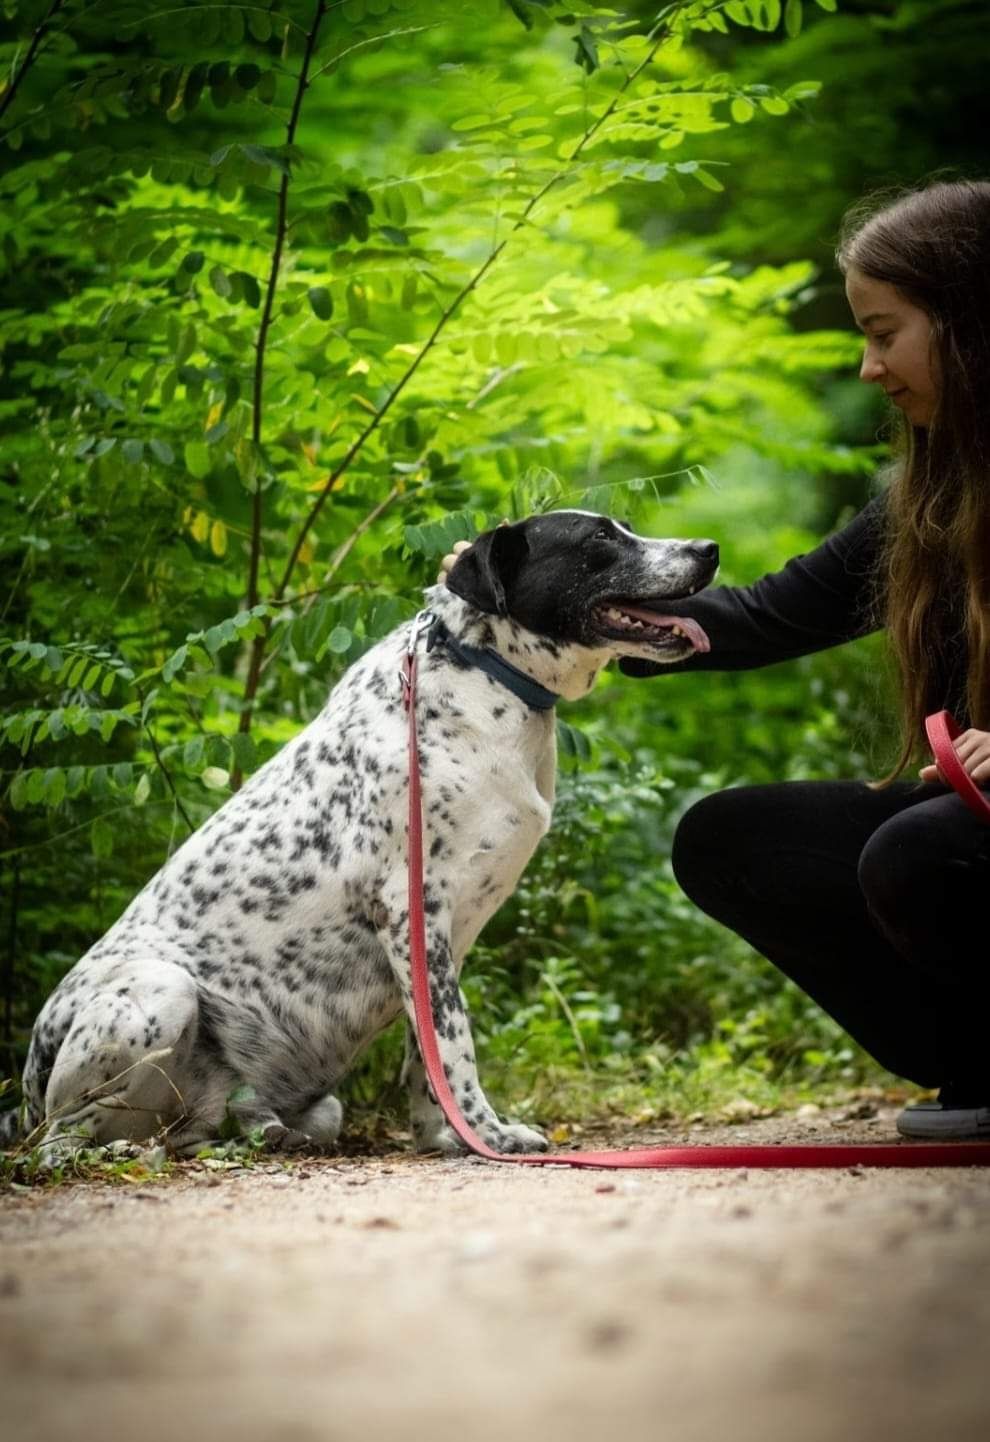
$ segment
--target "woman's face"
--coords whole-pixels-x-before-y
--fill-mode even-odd
[[[931,423],[937,400],[937,382],[931,345],[932,325],[928,313],[910,302],[892,285],[865,275],[854,266],[849,266],[846,277],[846,292],[856,323],[866,336],[866,345],[859,376],[864,382],[879,384],[912,426],[926,427]]]

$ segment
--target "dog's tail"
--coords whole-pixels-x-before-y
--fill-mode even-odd
[[[13,1148],[30,1136],[40,1119],[31,1115],[33,1110],[29,1093],[25,1093],[21,1101],[0,1112],[0,1153]],[[19,1094],[20,1089],[14,1079],[0,1079],[0,1106],[9,1105],[10,1101]]]
[[[0,1114],[0,1152],[9,1149],[22,1139],[25,1134],[21,1117],[21,1110],[18,1106]]]

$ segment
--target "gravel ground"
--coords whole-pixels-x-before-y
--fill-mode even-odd
[[[399,1151],[389,1156],[267,1162],[249,1169],[220,1171],[190,1162],[168,1181],[131,1184],[79,1183],[0,1196],[0,1434],[5,1442],[317,1442],[504,1439],[738,1442],[985,1442],[990,1433],[990,1170],[570,1172],[413,1157]],[[895,1109],[862,1107],[751,1121],[739,1126],[583,1136],[586,1144],[890,1140]]]

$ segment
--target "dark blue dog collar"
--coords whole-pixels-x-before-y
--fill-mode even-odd
[[[442,620],[434,615],[431,623],[427,643],[427,652],[440,641],[452,655],[463,664],[483,671],[508,689],[530,708],[542,711],[552,709],[560,698],[558,694],[544,687],[488,647],[480,648],[469,645],[456,639]]]

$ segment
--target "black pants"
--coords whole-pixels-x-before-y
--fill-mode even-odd
[[[733,788],[709,796],[686,811],[675,834],[672,860],[677,881],[696,905],[743,937],[806,992],[887,1069],[927,1088],[955,1082],[978,1087],[990,1101],[990,949],[987,928],[990,905],[990,828],[941,785],[901,781],[877,793],[858,781],[784,783]]]

